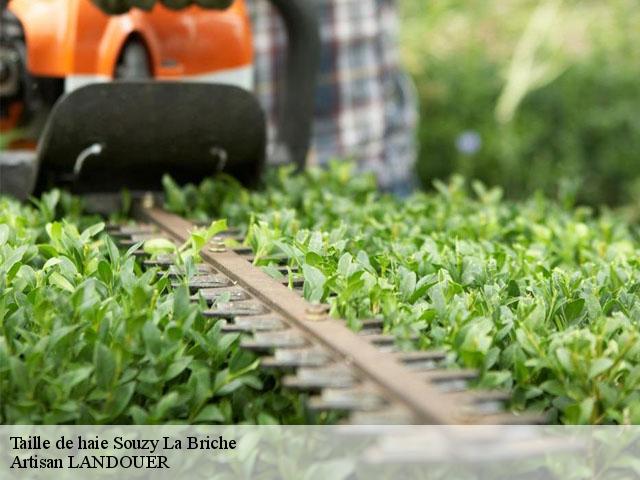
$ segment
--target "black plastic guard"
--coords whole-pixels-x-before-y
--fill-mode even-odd
[[[252,93],[234,86],[197,83],[169,82],[114,82],[86,86],[62,97],[52,111],[38,146],[39,168],[37,190],[41,191],[53,185],[65,185],[77,192],[114,192],[126,187],[131,190],[160,190],[161,175],[169,172],[178,182],[197,181],[223,170],[248,185],[258,182],[265,160],[265,119],[261,108]]]

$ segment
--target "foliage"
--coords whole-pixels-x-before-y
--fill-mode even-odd
[[[137,245],[122,253],[104,230],[104,224],[80,215],[82,207],[76,198],[53,191],[36,203],[36,209],[0,197],[0,421],[7,424],[24,423],[160,423],[177,422],[200,423],[264,423],[305,421],[298,398],[280,393],[277,379],[257,372],[257,358],[238,347],[238,335],[223,334],[220,323],[200,315],[202,305],[191,303],[185,277],[179,287],[172,288],[168,277],[154,269],[143,270],[132,254]],[[195,232],[185,251],[192,258],[208,235],[224,228],[224,223],[214,223],[209,230]],[[86,225],[82,231],[75,225]]]
[[[428,188],[434,179],[444,179],[455,173],[481,180],[490,185],[500,185],[509,197],[525,198],[537,189],[562,199],[597,205],[602,203],[619,204],[637,199],[640,140],[640,82],[640,31],[635,26],[640,20],[636,3],[628,0],[605,2],[557,0],[500,2],[440,0],[426,4],[416,0],[404,0],[403,45],[405,59],[417,88],[421,106],[419,176]]]
[[[565,423],[640,423],[640,304],[638,300],[640,281],[637,231],[613,211],[596,215],[588,208],[567,209],[538,195],[520,204],[503,200],[501,189],[489,189],[475,181],[471,194],[459,176],[449,184],[436,183],[437,194],[416,194],[402,201],[375,193],[371,177],[349,177],[350,165],[334,163],[328,171],[312,169],[299,176],[284,168],[272,174],[263,191],[251,193],[223,178],[181,188],[165,177],[169,209],[199,218],[227,216],[232,225],[248,227],[247,242],[256,252],[256,262],[270,272],[270,256],[285,253],[305,275],[304,295],[311,301],[330,302],[332,314],[346,319],[352,328],[359,328],[361,320],[375,316],[383,318],[385,331],[394,334],[402,348],[445,348],[452,363],[481,369],[481,386],[513,389],[513,409],[528,407],[551,412],[552,418]]]

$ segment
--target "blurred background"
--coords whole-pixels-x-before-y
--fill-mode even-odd
[[[499,1],[473,0],[401,0],[403,58],[415,82],[420,100],[421,117],[419,131],[420,154],[417,167],[421,183],[429,188],[435,178],[446,178],[455,173],[483,180],[490,185],[501,185],[509,198],[520,198],[539,190],[568,204],[576,203],[617,205],[640,200],[640,3],[636,0],[521,0]]]

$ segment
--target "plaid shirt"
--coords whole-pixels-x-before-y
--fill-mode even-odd
[[[412,185],[416,149],[414,136],[417,117],[415,96],[412,85],[401,69],[397,45],[398,21],[395,0],[308,0],[316,3],[321,33],[321,63],[316,102],[312,145],[309,164],[323,164],[334,157],[355,159],[362,171],[374,171],[381,187],[388,190],[400,191]],[[264,0],[249,0],[248,5],[253,25],[255,56],[255,91],[268,115],[270,153],[277,135],[274,119],[277,102],[275,96],[278,77],[282,72],[286,38],[281,20],[271,5]]]

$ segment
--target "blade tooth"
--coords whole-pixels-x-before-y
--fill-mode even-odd
[[[174,265],[170,265],[166,271],[159,271],[158,274],[160,276],[167,274],[171,277],[180,277],[185,275],[184,268]],[[219,273],[211,265],[203,263],[195,264],[196,270],[196,275],[207,275]]]
[[[400,361],[408,364],[414,361],[420,361],[429,359],[440,360],[445,360],[447,355],[446,351],[434,350],[428,350],[425,351],[399,352],[396,354]]]
[[[369,332],[365,330],[358,333],[380,350],[383,351],[393,352],[393,351],[397,350],[396,341],[395,337],[392,335],[376,333]]]
[[[479,372],[474,369],[441,369],[434,371],[426,372],[422,375],[426,381],[435,382],[444,381],[452,379],[458,379],[473,380],[478,378]]]
[[[356,376],[351,368],[343,364],[334,364],[329,366],[316,368],[303,367],[298,369],[295,375],[285,376],[283,380],[283,385],[290,388],[315,391],[324,388],[348,388],[354,386],[357,382]]]
[[[419,352],[398,352],[395,357],[409,369],[416,371],[431,371],[442,367],[442,365],[446,359],[446,353],[439,351],[426,351],[422,352],[418,351]]]
[[[365,320],[361,322],[361,328],[358,332],[358,335],[365,337],[369,340],[377,341],[379,337],[384,337],[384,338],[379,345],[386,346],[395,346],[395,341],[388,342],[386,338],[387,336],[383,334],[383,326],[381,321],[375,320]]]
[[[159,231],[154,225],[141,224],[131,225],[112,225],[107,225],[106,229],[109,234],[115,237],[128,237],[132,235],[149,234],[153,234]]]
[[[158,232],[154,233],[138,233],[130,235],[130,239],[135,243],[142,241],[144,241],[157,238],[161,238],[169,240],[168,238],[167,238],[162,234]]]
[[[269,255],[271,256],[262,257],[261,260],[262,261],[272,262],[282,266],[286,265],[290,259],[290,258],[285,255]],[[249,263],[253,263],[255,259],[255,256],[251,250],[248,255],[243,255]]]
[[[374,333],[374,330],[363,330],[359,333],[363,336],[369,341],[375,345],[384,346],[392,346],[396,344],[397,339],[394,335],[388,334],[378,333]],[[413,335],[408,339],[414,341],[419,339],[419,335]]]
[[[192,293],[196,293],[198,290],[208,288],[215,288],[231,286],[232,284],[231,280],[224,276],[219,274],[206,274],[202,275],[195,275],[189,279],[189,288]],[[180,285],[180,282],[175,281],[171,283],[175,287]]]
[[[154,225],[150,224],[138,224],[133,226],[124,226],[119,229],[121,233],[130,235],[135,234],[151,234],[156,233],[160,230]]]
[[[160,235],[134,235],[127,238],[120,238],[115,241],[119,246],[127,248],[132,246],[140,242],[143,242],[147,240],[154,239],[160,239],[169,240],[165,237]]]
[[[372,388],[362,387],[355,387],[357,388],[341,389],[327,388],[322,390],[321,396],[311,398],[309,402],[309,408],[316,410],[326,410],[367,411],[378,410],[389,403]]]
[[[299,273],[299,268],[297,267],[277,266],[277,271],[284,275],[288,275],[290,273],[294,274]]]
[[[442,367],[442,362],[432,359],[426,359],[419,361],[414,361],[407,363],[403,362],[408,369],[419,372],[436,370]]]
[[[459,402],[462,406],[463,412],[471,416],[484,415],[498,415],[506,412],[508,403],[511,397],[509,393],[505,391],[495,390],[470,390],[451,394],[447,394],[447,398],[451,398],[455,401]]]
[[[310,347],[308,348],[293,348],[280,350],[276,350],[272,357],[263,358],[261,363],[264,368],[288,368],[311,367],[320,367],[328,365],[331,361],[331,355],[325,350],[319,347]]]
[[[162,254],[164,255],[159,255],[155,257],[144,260],[143,264],[148,267],[154,266],[165,267],[167,268],[175,264],[175,255],[171,254]]]
[[[463,393],[456,393],[448,394],[447,397],[466,403],[477,404],[487,402],[507,402],[511,399],[511,395],[508,391],[502,390],[473,390]]]
[[[287,349],[279,349],[275,351],[274,356],[262,359],[261,364],[265,368],[317,367],[326,366],[331,360],[330,354],[325,350],[319,347]]]
[[[378,330],[382,331],[383,327],[384,327],[384,323],[382,319],[366,319],[361,321],[362,329],[365,330]]]
[[[210,317],[225,318],[231,319],[237,316],[252,316],[265,314],[269,312],[269,309],[264,305],[254,300],[231,302],[220,304],[216,304],[214,308],[202,312],[204,316]]]
[[[231,287],[209,288],[201,289],[190,298],[196,302],[201,297],[210,304],[211,304],[227,294],[230,294],[229,302],[235,302],[247,300],[251,298],[249,294],[241,288],[236,286]]]
[[[242,332],[246,333],[275,331],[287,328],[286,323],[276,316],[246,316],[244,317],[235,317],[232,323],[227,322],[222,328],[223,331],[230,332]]]
[[[306,339],[301,335],[293,330],[288,330],[280,332],[255,332],[252,339],[243,339],[241,342],[241,347],[252,350],[261,351],[266,351],[283,348],[297,348],[304,347],[307,343]]]
[[[470,382],[478,378],[478,371],[471,369],[440,369],[422,372],[421,375],[425,381],[432,383],[442,393],[460,392],[469,388]]]
[[[298,276],[294,275],[291,281],[291,284],[293,288],[300,288],[304,286],[304,279],[302,276]],[[280,281],[280,283],[286,286],[290,285],[289,284],[289,278],[285,278]]]

